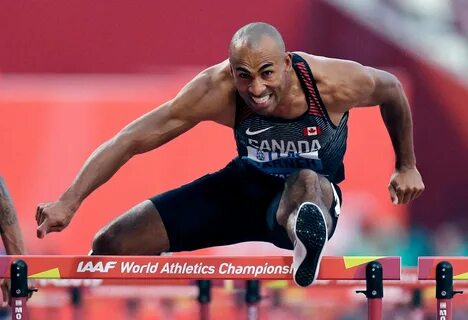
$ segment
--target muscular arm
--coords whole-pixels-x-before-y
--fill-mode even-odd
[[[381,114],[392,142],[395,153],[395,168],[399,169],[406,168],[414,168],[416,164],[413,142],[413,128],[411,112],[407,98],[400,82],[394,75],[384,71],[366,67],[368,73],[372,80],[370,82],[373,86],[373,90],[366,100],[365,98],[362,105],[379,105]]]
[[[227,102],[213,82],[214,70],[207,70],[196,77],[172,100],[167,102],[131,123],[123,129],[115,136],[95,150],[85,163],[72,184],[62,196],[61,199],[70,201],[75,208],[93,191],[112,177],[121,166],[134,156],[157,148],[185,132],[200,122],[206,120],[220,120],[227,106],[222,104]]]
[[[1,176],[0,178],[0,231],[4,246],[5,246],[5,250],[8,255],[20,255],[25,254],[25,248],[22,236],[17,219],[17,215],[5,182]]]
[[[323,58],[316,58],[319,72],[322,79],[322,90],[319,89],[331,114],[335,113],[340,115],[353,107],[374,106],[379,105],[381,114],[394,147],[396,163],[396,168],[409,167],[415,167],[416,163],[413,146],[413,140],[412,119],[408,101],[401,84],[395,76],[385,71],[367,67],[352,61]]]
[[[417,198],[421,195],[425,188],[422,178],[416,167],[416,160],[413,143],[413,129],[411,113],[408,101],[401,84],[395,76],[387,72],[367,67],[366,69],[369,73],[374,83],[373,90],[369,97],[368,105],[376,104],[380,105],[381,114],[392,142],[395,153],[395,169],[390,179],[388,187],[390,193],[391,199],[394,204],[405,204]]]
[[[94,151],[86,161],[82,167],[71,185],[59,199],[66,202],[75,210],[76,210],[84,199],[96,189],[107,181],[130,159],[135,155],[141,153],[154,149],[162,145],[196,125],[196,121],[190,118],[182,118],[177,112],[180,107],[176,101],[170,101],[144,115],[127,126],[112,138],[105,142]]]
[[[392,142],[395,154],[395,170],[390,180],[389,187],[392,201],[396,204],[406,203],[418,197],[425,188],[420,175],[416,167],[416,161],[413,143],[413,129],[411,113],[408,101],[401,84],[395,76],[385,71],[363,66],[357,62],[323,58],[314,59],[319,75],[319,91],[321,83],[324,94],[324,101],[331,116],[336,115],[340,116],[353,107],[379,105],[382,117]]]
[[[68,225],[72,217],[84,199],[96,189],[107,181],[130,159],[134,156],[157,148],[192,128],[200,122],[206,120],[211,120],[226,125],[232,125],[234,112],[232,94],[230,86],[231,81],[226,78],[226,61],[202,72],[184,87],[175,98],[158,107],[129,124],[112,138],[97,148],[85,162],[71,185],[55,203],[39,204],[36,216],[38,226],[38,236],[42,237],[50,231],[59,231]]]

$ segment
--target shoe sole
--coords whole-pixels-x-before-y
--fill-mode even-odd
[[[295,264],[294,273],[294,281],[300,286],[305,287],[310,285],[316,280],[319,270],[320,263],[325,246],[328,239],[328,231],[323,212],[314,203],[303,203],[299,208],[294,229],[296,239],[296,243],[294,251]]]

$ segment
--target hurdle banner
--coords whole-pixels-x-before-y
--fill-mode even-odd
[[[204,279],[198,282],[199,290],[200,314],[202,320],[209,320],[208,302],[210,301],[209,288],[211,279],[247,279],[247,289],[246,302],[248,306],[248,320],[259,320],[258,305],[261,299],[259,291],[260,286],[259,279],[281,279],[291,280],[293,271],[292,264],[292,257],[284,256],[223,257],[219,256],[159,256],[155,257],[139,256],[6,256],[0,258],[0,276],[9,277],[17,283],[11,286],[27,287],[27,279],[187,279]],[[382,320],[383,279],[396,280],[400,278],[401,262],[400,257],[324,257],[321,262],[319,278],[336,280],[341,279],[366,280],[368,290],[362,291],[368,299],[369,320]],[[19,296],[12,299],[13,319],[27,319],[26,297],[27,292],[22,292]],[[19,265],[23,266],[23,272],[19,273],[14,268]],[[20,309],[17,303],[21,304]]]
[[[33,279],[193,279],[232,279],[287,280],[293,279],[292,257],[288,256],[158,256],[65,256],[41,255],[33,256],[0,256],[0,277],[10,278],[9,268],[15,260],[22,260],[28,265],[28,278]],[[383,280],[400,280],[401,261],[400,257],[351,256],[331,257],[322,257],[318,279],[329,280],[366,280],[366,265],[372,261],[377,261],[383,266]]]

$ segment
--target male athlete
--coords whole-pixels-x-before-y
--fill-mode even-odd
[[[412,122],[407,99],[397,78],[387,72],[363,66],[355,62],[320,57],[301,52],[286,52],[282,37],[274,27],[265,23],[253,23],[243,27],[235,33],[230,44],[228,59],[203,71],[187,84],[174,98],[129,124],[111,139],[103,144],[89,157],[71,185],[57,201],[39,205],[36,214],[38,237],[43,238],[47,233],[62,230],[68,225],[82,202],[90,193],[110,179],[117,170],[134,156],[157,148],[192,128],[200,122],[210,120],[233,128],[239,155],[223,169],[176,189],[142,202],[114,220],[97,233],[92,245],[93,255],[156,255],[166,251],[180,251],[250,241],[268,241],[282,248],[294,249],[293,265],[295,282],[305,287],[315,280],[323,250],[328,239],[333,235],[340,211],[341,193],[337,184],[344,179],[343,157],[346,149],[348,111],[353,107],[380,105],[382,116],[394,146],[396,165],[389,186],[393,203],[405,204],[419,196],[425,188],[417,168],[413,147]]]

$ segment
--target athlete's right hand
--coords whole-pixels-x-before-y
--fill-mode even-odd
[[[68,226],[71,220],[74,215],[75,211],[69,204],[64,201],[55,201],[57,202],[42,203],[38,205],[36,213],[37,231],[37,237],[42,239],[47,234],[51,232],[57,232],[61,231]]]

